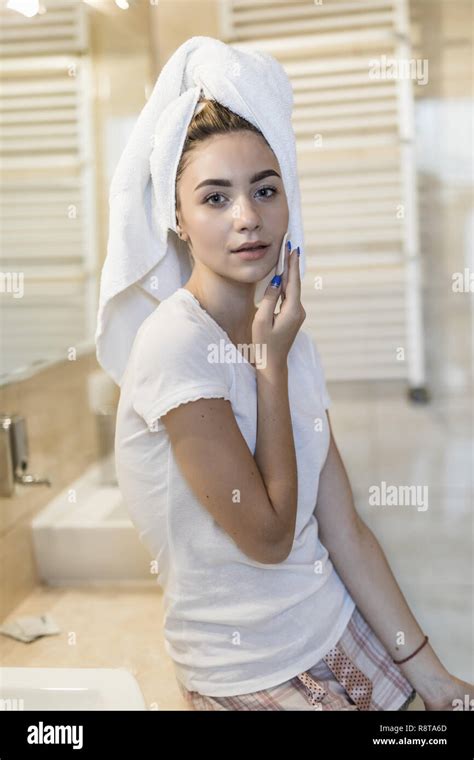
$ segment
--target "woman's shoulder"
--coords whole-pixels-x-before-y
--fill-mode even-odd
[[[227,386],[231,384],[231,371],[228,364],[214,362],[213,355],[221,337],[210,320],[205,318],[189,299],[173,292],[173,295],[161,301],[155,310],[144,320],[137,332],[129,359],[130,375],[134,380],[135,386],[142,388],[151,382],[162,382],[163,386],[162,392],[169,393],[170,389],[181,384],[193,385],[221,382]]]
[[[177,290],[170,296],[162,300],[156,308],[144,321],[137,332],[136,341],[141,348],[146,348],[151,344],[155,350],[163,349],[169,352],[174,347],[180,350],[192,350],[193,346],[200,345],[204,342],[211,340],[212,332],[208,323],[204,320],[188,299],[182,297],[181,291]]]
[[[210,326],[183,300],[171,296],[162,301],[141,325],[137,333],[129,363],[130,369],[129,373],[131,402],[136,412],[149,424],[164,414],[166,409],[173,408],[178,403],[208,396],[202,395],[211,392],[228,399],[230,381],[228,365],[211,362],[209,356],[214,340]]]

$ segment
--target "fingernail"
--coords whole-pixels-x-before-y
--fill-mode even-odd
[[[300,248],[298,245],[297,250],[297,254],[299,258],[300,255]]]
[[[272,280],[270,284],[273,287],[277,288],[280,286],[281,282],[281,275],[275,275]]]
[[[291,241],[288,240],[287,244],[287,248],[290,253],[291,251]]]

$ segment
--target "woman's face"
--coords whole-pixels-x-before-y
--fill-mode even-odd
[[[222,276],[242,282],[255,283],[268,275],[278,262],[281,243],[288,226],[289,212],[279,164],[274,154],[261,137],[249,130],[236,133],[213,136],[191,152],[177,189],[181,206],[177,215],[179,224],[197,265],[203,265]],[[241,244],[258,241],[269,244],[262,257],[254,260],[246,260],[234,252]]]

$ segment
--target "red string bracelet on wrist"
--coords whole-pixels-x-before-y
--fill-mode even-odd
[[[424,640],[422,643],[412,654],[405,658],[400,660],[394,660],[392,661],[396,664],[401,664],[406,662],[416,655],[421,649],[425,646],[429,639],[428,635],[425,635]]]

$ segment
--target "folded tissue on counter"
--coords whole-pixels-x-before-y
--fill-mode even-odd
[[[42,636],[60,633],[60,629],[49,614],[44,614],[37,617],[23,617],[4,624],[0,626],[0,633],[14,638],[20,641],[26,642],[30,642]]]

